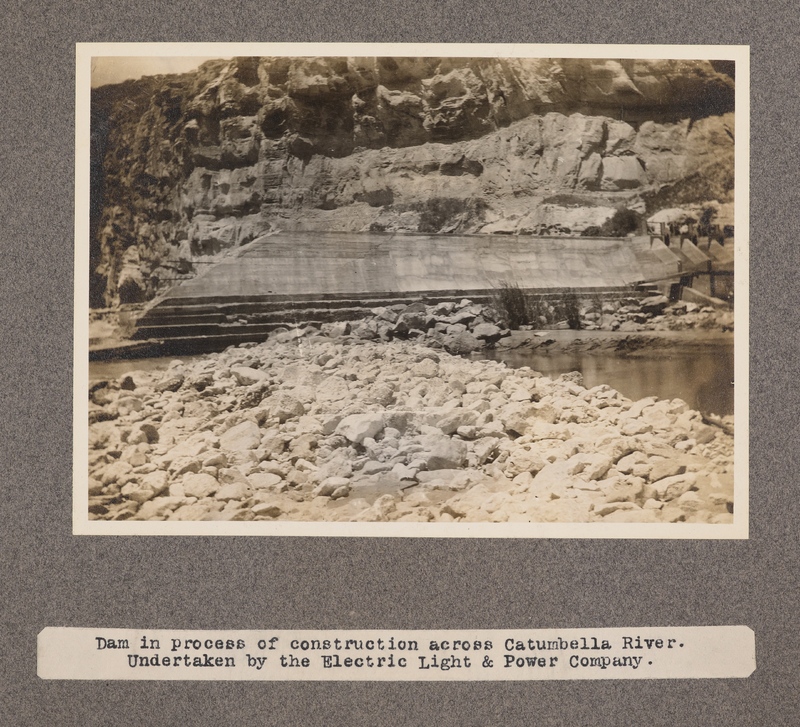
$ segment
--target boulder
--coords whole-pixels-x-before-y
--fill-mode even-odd
[[[477,339],[482,340],[487,344],[495,344],[503,335],[503,330],[499,327],[490,323],[481,323],[473,327],[472,333]]]
[[[245,420],[223,433],[220,439],[220,448],[230,451],[243,451],[255,449],[261,444],[261,430],[255,422],[249,420]]]
[[[669,299],[661,294],[644,298],[640,303],[640,308],[643,313],[650,315],[659,315],[664,312],[665,308],[669,305]]]
[[[486,436],[476,439],[472,446],[472,451],[477,460],[477,464],[481,465],[492,460],[497,453],[500,440],[498,437]]]
[[[209,519],[214,507],[210,502],[195,502],[197,503],[187,504],[177,508],[168,518],[171,521],[200,521]]]
[[[255,472],[247,476],[247,481],[253,489],[260,490],[280,491],[282,489],[286,489],[287,486],[280,475],[274,473],[264,472]]]
[[[466,355],[483,348],[483,343],[472,334],[465,330],[457,333],[449,333],[443,338],[442,343],[444,349],[449,353],[456,355]]]
[[[445,436],[428,435],[422,442],[423,450],[419,456],[423,459],[428,470],[449,469],[457,469],[465,466],[468,453],[468,448],[465,442]]]
[[[187,497],[195,497],[199,499],[210,496],[217,492],[220,486],[218,480],[214,477],[208,474],[199,473],[197,474],[191,474],[184,476],[183,485],[184,492]]]
[[[109,485],[116,482],[123,483],[127,481],[129,475],[133,469],[130,463],[123,461],[116,461],[105,468],[102,473],[101,479],[102,485]]]
[[[324,496],[329,497],[340,488],[344,487],[349,488],[350,484],[350,480],[346,478],[333,476],[325,479],[312,491],[315,496]]]
[[[439,419],[436,425],[444,434],[451,435],[455,433],[459,428],[475,425],[478,418],[478,413],[473,410],[465,409],[458,407]]]
[[[240,483],[245,485],[249,485],[248,481],[240,469],[233,467],[229,467],[227,468],[220,468],[217,474],[217,478],[221,484]]]
[[[384,416],[379,413],[366,413],[364,414],[355,414],[348,416],[341,420],[336,428],[335,433],[344,436],[351,442],[357,444],[362,444],[367,437],[374,438],[384,427]]]
[[[403,336],[410,334],[408,333],[415,329],[423,331],[427,329],[428,315],[426,307],[423,303],[417,302],[406,307],[398,317],[391,331],[396,335]]]
[[[316,388],[315,394],[317,401],[324,402],[335,402],[345,400],[351,395],[347,381],[339,375],[333,375],[325,378]]]
[[[143,488],[150,489],[156,497],[167,489],[169,480],[167,472],[161,470],[157,470],[143,476],[140,481]]]
[[[137,520],[164,520],[171,517],[174,510],[178,507],[182,501],[180,498],[164,497],[159,497],[154,499],[144,502],[138,510],[136,514],[132,519]]]
[[[516,446],[513,450],[502,466],[506,476],[512,479],[525,472],[535,475],[545,468],[548,463],[539,451]],[[562,476],[560,472],[558,476]]]
[[[658,510],[637,508],[628,510],[617,510],[602,518],[602,522],[621,523],[656,523],[661,521]]]
[[[231,372],[237,382],[241,386],[248,386],[269,380],[269,375],[263,371],[245,366],[237,366],[231,368]]]
[[[250,496],[251,491],[246,482],[237,481],[222,485],[214,495],[215,499],[224,501],[237,500],[243,500]]]
[[[650,482],[656,482],[665,478],[683,474],[686,472],[686,466],[673,460],[664,460],[655,462],[650,470],[649,477]]]
[[[130,500],[139,503],[143,503],[153,498],[155,493],[150,489],[142,486],[135,482],[131,482],[122,487],[121,493]]]
[[[515,403],[508,406],[501,412],[499,417],[506,431],[513,434],[521,435],[525,434],[529,427],[531,422],[537,415],[539,408],[536,404],[530,403]]]
[[[279,517],[283,512],[286,506],[286,504],[278,500],[269,500],[271,501],[258,503],[251,508],[254,515],[273,519]]]
[[[141,411],[144,405],[141,399],[136,396],[128,395],[130,396],[120,396],[117,401],[117,409],[119,416],[123,417],[135,412]]]
[[[302,416],[305,412],[305,408],[302,402],[293,395],[286,392],[277,392],[262,401],[262,408],[268,416],[276,418],[282,423],[295,417]]]
[[[157,428],[153,424],[147,423],[141,423],[134,427],[128,441],[133,444],[135,440],[152,444],[159,443],[159,433]]]
[[[321,331],[330,338],[338,338],[349,335],[351,331],[351,326],[349,322],[343,321],[345,322],[336,322],[323,324]]]
[[[599,482],[600,487],[607,502],[637,502],[643,493],[644,483],[643,479],[630,476],[616,476]]]
[[[154,387],[156,391],[161,392],[167,392],[165,391],[175,392],[179,390],[184,383],[185,377],[180,374],[175,374],[173,375],[168,375],[162,378]]]
[[[696,473],[685,473],[676,476],[664,478],[650,485],[657,499],[663,502],[674,500],[695,487],[697,478]]]
[[[585,480],[600,480],[605,477],[612,464],[610,457],[600,453],[580,453],[569,460],[570,466],[569,474],[580,474]]]
[[[391,494],[386,494],[381,496],[368,508],[360,513],[355,517],[355,521],[364,522],[384,521],[388,520],[391,513],[395,511],[396,507],[396,500]]]
[[[418,362],[411,368],[410,373],[414,376],[425,378],[434,378],[439,376],[439,367],[437,363],[430,358],[424,358],[423,360]]]

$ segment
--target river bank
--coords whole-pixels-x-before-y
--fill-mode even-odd
[[[415,303],[367,310],[363,318],[355,320],[272,330],[270,340],[285,343],[305,336],[352,337],[362,340],[411,340],[456,354],[504,362],[513,367],[529,366],[553,378],[566,371],[581,371],[589,387],[607,383],[634,400],[652,395],[670,399],[678,397],[705,414],[733,414],[733,312],[680,303],[671,304],[661,296],[651,297],[652,305],[635,298],[607,301],[595,299],[579,309],[581,329],[573,330],[559,319],[564,307],[557,300],[537,306],[547,314],[554,328],[533,331],[529,325],[518,331],[507,328],[507,316],[497,304],[477,304],[468,299],[432,304]],[[145,370],[164,370],[171,359],[152,355],[146,358],[91,361],[90,381],[119,378],[134,368]],[[198,359],[198,354],[178,357],[189,364]]]
[[[91,387],[89,476],[90,518],[116,520],[246,520],[467,522],[569,522],[730,523],[733,506],[733,418],[706,418],[679,399],[632,401],[605,384],[584,388],[581,375],[574,372],[551,378],[528,367],[512,368],[500,362],[470,360],[424,340],[365,340],[357,331],[369,321],[327,330],[282,331],[261,344],[247,344],[186,362],[176,361],[165,370],[133,371],[114,380],[95,381]]]

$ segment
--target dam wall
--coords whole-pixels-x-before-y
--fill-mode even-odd
[[[173,288],[151,306],[139,320],[135,340],[152,342],[159,349],[149,355],[217,350],[236,343],[260,340],[277,328],[364,318],[372,308],[423,301],[429,304],[466,297],[476,302],[488,302],[503,285],[514,285],[525,291],[557,299],[566,289],[587,295],[617,298],[631,296],[638,284],[679,274],[682,260],[661,242],[648,237],[626,238],[586,238],[470,235],[462,236],[301,232],[261,237]]]
[[[659,241],[651,242],[649,238],[582,238],[485,235],[442,236],[438,235],[326,233],[302,232],[261,237],[209,268],[200,276],[182,283],[169,291],[163,300],[218,298],[365,295],[377,294],[491,290],[509,284],[532,290],[551,290],[571,288],[613,288],[679,273],[679,258]]]

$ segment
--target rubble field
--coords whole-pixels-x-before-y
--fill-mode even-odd
[[[733,510],[733,417],[705,417],[680,399],[631,401],[604,384],[586,390],[577,371],[551,379],[531,369],[465,358],[474,343],[493,345],[507,333],[482,310],[456,321],[470,300],[432,308],[420,304],[393,311],[381,308],[368,320],[275,332],[263,343],[245,344],[187,362],[173,361],[165,371],[135,371],[116,380],[91,382],[89,412],[89,519],[196,521],[494,522],[731,523]],[[693,315],[702,323],[711,314],[697,310],[676,314],[664,306],[648,320]]]

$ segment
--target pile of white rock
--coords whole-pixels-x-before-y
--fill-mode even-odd
[[[364,340],[416,339],[457,355],[461,355],[494,347],[510,334],[504,314],[498,311],[498,306],[464,299],[459,302],[452,301],[429,305],[419,302],[410,305],[402,304],[372,309],[363,319],[351,322],[326,323],[321,326],[322,333],[334,337],[350,334]],[[625,333],[716,328],[733,331],[733,312],[684,301],[671,302],[664,295],[653,295],[645,298],[626,297],[615,299],[582,300],[579,310],[580,329],[592,331],[619,331]],[[539,307],[548,314],[539,321],[542,329],[569,328],[567,321],[557,321],[557,306],[543,301]],[[299,336],[298,331],[279,330],[273,334],[279,341],[288,342]],[[521,330],[535,330],[535,325],[522,325]]]
[[[626,332],[701,329],[716,328],[732,331],[734,323],[733,310],[722,310],[688,301],[670,302],[666,296],[658,294],[639,299],[625,298],[615,301],[607,301],[581,309],[581,328],[588,330],[605,330]]]
[[[733,509],[733,442],[731,417],[711,425],[679,399],[630,401],[607,385],[584,389],[580,374],[573,372],[552,380],[528,368],[512,369],[499,362],[469,360],[411,341],[366,341],[351,334],[333,338],[310,331],[303,337],[277,335],[264,343],[239,346],[189,362],[174,361],[165,372],[135,372],[116,381],[94,383],[90,390],[89,517],[108,520],[500,522],[728,523]]]
[[[369,314],[359,321],[330,323],[321,325],[321,333],[336,338],[346,334],[364,340],[392,340],[423,339],[454,354],[461,355],[494,346],[501,338],[511,335],[502,316],[493,305],[476,303],[469,299],[463,299],[458,302],[446,301],[430,305],[420,302],[409,304],[399,304],[371,309]],[[297,331],[279,331],[272,335],[276,340],[286,342],[297,336]]]

